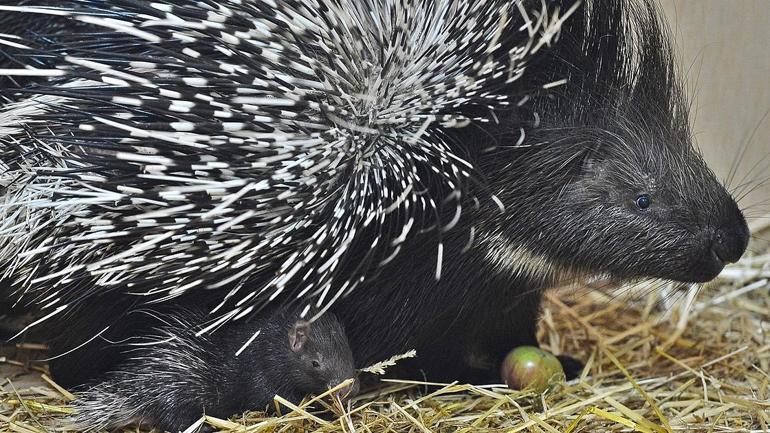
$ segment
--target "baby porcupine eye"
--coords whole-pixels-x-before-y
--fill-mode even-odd
[[[313,368],[319,369],[321,366],[320,362],[317,360],[312,360],[312,362],[311,364]]]
[[[649,208],[651,204],[651,198],[646,194],[641,194],[643,195],[639,195],[635,200],[635,203],[638,209],[643,211]]]

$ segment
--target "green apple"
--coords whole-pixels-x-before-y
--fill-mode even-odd
[[[560,362],[553,354],[533,346],[519,346],[510,352],[505,358],[501,367],[501,373],[502,379],[508,387],[514,390],[531,390],[539,394],[545,391],[553,384],[564,380],[565,375]]]

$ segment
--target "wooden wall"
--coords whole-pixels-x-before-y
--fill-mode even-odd
[[[694,127],[697,142],[708,162],[720,177],[726,178],[733,164],[734,157],[745,145],[746,151],[738,167],[737,176],[732,185],[738,185],[741,179],[758,181],[764,179],[766,183],[740,202],[750,216],[770,215],[770,104],[770,0],[660,0],[675,36],[680,64],[686,75],[690,94],[694,99],[693,107]]]

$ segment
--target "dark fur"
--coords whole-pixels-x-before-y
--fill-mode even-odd
[[[222,419],[250,410],[273,410],[273,396],[278,395],[297,404],[308,394],[319,394],[349,378],[356,378],[352,355],[342,326],[333,314],[326,314],[309,325],[296,314],[281,310],[269,314],[259,313],[245,322],[239,321],[231,323],[209,335],[194,336],[206,316],[205,312],[192,310],[157,316],[158,311],[133,311],[144,322],[157,324],[153,331],[120,344],[125,359],[98,379],[78,388],[80,397],[76,402],[75,425],[88,431],[123,426],[131,421],[174,432],[187,428],[204,413]],[[337,394],[344,400],[354,395],[359,387],[357,383]],[[238,350],[258,329],[260,333],[243,353],[233,356]],[[309,331],[302,336],[299,331]],[[292,340],[297,345],[291,348]]]

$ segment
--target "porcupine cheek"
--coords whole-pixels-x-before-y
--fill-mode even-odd
[[[709,281],[715,278],[722,270],[725,264],[714,256],[710,248],[707,245],[705,248],[701,248],[697,253],[692,255],[692,258],[688,264],[680,275],[672,275],[673,279],[685,282],[701,283]]]

